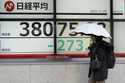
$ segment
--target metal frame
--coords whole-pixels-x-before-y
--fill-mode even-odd
[[[56,9],[57,11],[56,7],[57,9],[56,5],[56,3],[57,5],[56,0],[53,0],[53,10],[54,16],[53,14],[54,27],[54,55],[58,54],[57,53],[57,38],[56,33],[57,35],[57,29],[56,25],[57,21],[57,19],[56,15],[57,17],[56,12],[57,14]]]
[[[111,41],[114,46],[114,23],[113,18],[114,20],[113,15],[113,0],[110,0],[110,28],[112,39]]]

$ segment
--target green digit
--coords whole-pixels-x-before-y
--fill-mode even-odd
[[[67,42],[69,45],[67,50],[70,51],[71,51],[72,48],[74,43],[74,40],[67,40]]]
[[[83,41],[81,40],[76,40],[76,46],[77,46],[76,50],[78,51],[82,51],[83,49]]]
[[[58,40],[58,45],[60,46],[56,49],[59,51],[65,51],[64,46],[65,42],[64,44],[64,40]]]

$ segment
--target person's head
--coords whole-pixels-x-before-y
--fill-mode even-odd
[[[98,43],[96,42],[102,41],[103,37],[101,36],[91,36],[91,41],[94,43]]]
[[[95,41],[97,42],[102,41],[103,37],[101,36],[95,36]]]

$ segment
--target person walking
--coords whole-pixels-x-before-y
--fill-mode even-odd
[[[105,51],[109,49],[109,50],[112,49],[113,51],[113,46],[108,43],[105,41],[104,41],[102,36],[93,36],[91,37],[93,42],[92,42],[89,47],[90,53],[89,51],[90,60],[90,64],[89,71],[88,75],[89,79],[88,83],[105,83],[106,78],[107,80],[108,74],[107,59],[106,53]]]
[[[106,78],[107,80],[108,74],[108,69],[113,68],[115,63],[115,59],[113,50],[113,46],[112,44],[107,42],[102,39],[105,38],[110,38],[110,39],[112,38],[108,31],[104,28],[106,27],[105,24],[106,23],[97,23],[93,22],[91,23],[87,22],[89,23],[84,23],[80,25],[75,29],[71,32],[77,34],[83,34],[89,36],[93,37],[92,38],[92,42],[90,46],[89,47],[90,53],[89,51],[90,61],[89,74],[88,72],[89,81],[87,82],[92,83],[105,83]]]

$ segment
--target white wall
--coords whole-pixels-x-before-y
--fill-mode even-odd
[[[120,52],[125,52],[125,37],[123,35],[125,32],[125,22],[115,22],[114,25],[115,25],[114,28],[114,41],[115,51]]]
[[[31,63],[33,64],[29,63],[4,63],[6,62],[1,63],[0,68],[0,83],[87,83],[88,79],[87,75],[88,73],[88,60],[83,60],[83,62],[76,61],[72,62],[51,62]],[[125,59],[117,59],[117,63],[114,69],[109,71],[109,78],[105,81],[108,81],[105,83],[123,83],[125,81],[124,76],[125,78],[125,63],[124,61]]]

